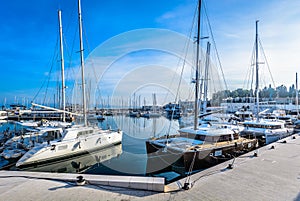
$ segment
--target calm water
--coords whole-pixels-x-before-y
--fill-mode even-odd
[[[119,115],[121,116],[106,116],[104,121],[101,122],[95,121],[89,123],[94,124],[98,124],[98,126],[105,129],[109,127],[114,128],[120,128],[123,132],[123,136],[122,145],[97,152],[90,153],[90,154],[67,160],[45,166],[38,167],[28,170],[33,171],[60,172],[66,172],[70,173],[79,172],[84,172],[90,174],[109,174],[132,175],[146,175],[147,156],[145,142],[148,138],[161,136],[169,133],[173,134],[177,133],[179,126],[178,120],[169,120],[164,117],[154,118],[146,119],[148,118],[133,118]],[[13,125],[7,125],[13,129]],[[5,129],[3,125],[0,129]]]

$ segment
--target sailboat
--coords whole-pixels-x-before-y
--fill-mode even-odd
[[[241,137],[242,136],[249,138],[256,138],[258,139],[260,144],[262,145],[271,143],[288,136],[292,134],[292,132],[293,132],[291,128],[286,128],[285,125],[285,121],[280,120],[276,119],[270,119],[260,118],[259,114],[260,110],[259,101],[259,75],[258,68],[259,70],[258,51],[258,23],[259,21],[257,19],[256,23],[256,27],[255,48],[255,56],[256,78],[256,86],[255,90],[256,104],[256,119],[250,121],[246,121],[243,123],[244,127],[244,129],[241,133]]]
[[[46,142],[38,145],[33,148],[21,157],[16,164],[16,167],[21,168],[25,168],[25,167],[42,165],[61,160],[88,153],[99,150],[104,150],[110,147],[121,144],[123,134],[121,130],[103,130],[97,127],[88,126],[87,119],[86,98],[85,89],[84,66],[83,44],[82,39],[82,23],[81,6],[81,2],[82,1],[78,0],[78,11],[79,25],[80,47],[81,74],[82,76],[82,94],[84,125],[73,126],[64,130],[62,134],[61,138]],[[61,26],[61,15],[59,10],[59,16],[60,28]]]
[[[184,174],[188,173],[188,174],[195,170],[208,167],[216,164],[234,156],[243,151],[251,150],[255,148],[257,143],[257,139],[251,139],[241,138],[239,135],[239,130],[231,125],[225,124],[218,124],[204,123],[199,126],[198,119],[198,101],[199,79],[199,51],[200,29],[201,0],[199,0],[198,7],[198,18],[197,37],[196,41],[197,45],[196,66],[195,92],[194,111],[194,120],[193,127],[187,127],[178,130],[179,134],[152,139],[146,141],[146,147],[148,158],[147,171],[152,172],[159,171],[170,166],[177,171]]]

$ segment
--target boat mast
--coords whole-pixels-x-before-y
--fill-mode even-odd
[[[298,80],[297,71],[296,73],[296,103],[295,101],[296,105],[297,117],[299,117],[299,113],[298,102]]]
[[[260,21],[256,20],[256,30],[255,47],[256,48],[255,51],[256,55],[255,56],[256,62],[255,60],[256,72],[256,86],[255,90],[256,100],[256,117],[258,122],[259,120],[259,78],[258,73],[259,69],[258,56],[258,22]]]
[[[199,52],[200,34],[200,20],[201,14],[200,16],[201,8],[201,0],[199,0],[198,5],[198,14],[197,31],[197,35],[196,42],[197,46],[196,53],[196,65],[195,82],[196,80],[195,87],[195,97],[194,114],[194,130],[197,130],[198,120],[198,102],[199,80]]]
[[[61,64],[61,71],[62,87],[62,110],[64,111],[63,114],[63,122],[65,122],[65,85],[64,68],[64,57],[63,42],[63,38],[62,25],[61,10],[58,10],[59,25],[60,41],[60,48]]]
[[[210,52],[210,44],[211,46],[210,42],[207,42],[206,59],[205,67],[204,80],[204,93],[203,102],[204,100],[203,105],[203,113],[206,113],[207,111],[207,101],[208,97],[207,99],[208,89],[208,76],[209,66],[210,60],[209,62]]]
[[[81,68],[82,86],[82,99],[83,109],[84,125],[87,126],[86,106],[86,101],[85,86],[84,69],[84,56],[83,52],[84,50],[83,46],[82,33],[82,23],[81,6],[81,0],[78,0],[78,12],[79,28],[80,46],[80,54]]]

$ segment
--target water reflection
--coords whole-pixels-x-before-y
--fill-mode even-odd
[[[77,157],[73,157],[65,160],[54,163],[49,163],[46,165],[39,166],[35,167],[31,167],[26,169],[21,169],[23,170],[27,170],[41,172],[48,172],[69,173],[80,173],[85,171],[89,169],[91,166],[98,165],[101,163],[107,162],[111,160],[120,156],[122,152],[122,144],[112,147],[106,149],[93,152],[83,155]]]
[[[172,133],[176,133],[178,129],[178,122],[177,120],[173,120],[171,121],[166,118],[162,116],[157,118],[134,118],[123,115],[120,115],[116,116],[107,116],[105,120],[106,121],[99,122],[99,126],[103,128],[108,128],[109,126],[113,128],[121,128],[125,134],[126,134],[134,138],[141,139],[148,139],[152,137],[158,137],[164,135],[169,132]]]
[[[109,124],[112,127],[120,127],[123,131],[123,141],[122,139],[123,150],[121,155],[118,159],[110,161],[110,163],[104,165],[110,169],[110,174],[135,175],[145,175],[147,172],[147,159],[148,159],[146,150],[145,141],[150,138],[157,137],[165,135],[169,133],[177,133],[178,127],[178,121],[171,121],[164,117],[154,118],[135,118],[119,115],[121,116],[106,117],[105,121],[99,123],[99,126],[106,129]],[[96,174],[100,174],[103,170],[103,168],[96,168],[89,171],[89,173]]]

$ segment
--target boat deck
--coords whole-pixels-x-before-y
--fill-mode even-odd
[[[187,138],[178,137],[176,138],[171,138],[167,147],[168,147],[180,150],[191,150],[195,148],[200,149],[206,150],[207,149],[223,147],[230,146],[236,142],[237,144],[253,142],[254,140],[255,139],[251,139],[241,138],[237,140],[232,141],[216,142],[217,143],[205,142],[201,141]],[[162,140],[161,143],[162,145],[165,144],[165,140]],[[160,142],[160,140],[157,141]]]

